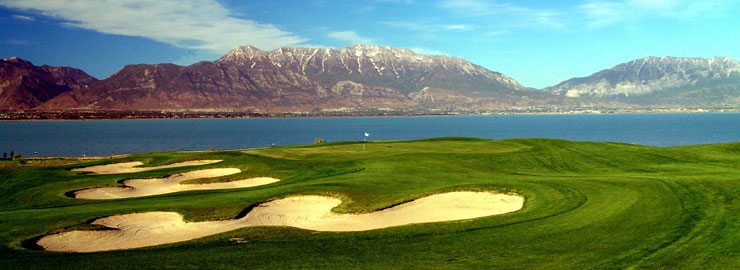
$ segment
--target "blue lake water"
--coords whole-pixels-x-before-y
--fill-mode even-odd
[[[573,115],[439,116],[392,117],[283,118],[219,119],[115,120],[71,121],[40,121],[0,122],[0,152],[14,151],[26,156],[105,156],[114,154],[174,150],[234,149],[241,148],[266,147],[273,143],[277,145],[310,144],[316,138],[324,138],[327,142],[340,141],[362,141],[365,131],[370,134],[369,140],[401,140],[453,136],[499,139],[536,137],[588,141],[622,142],[658,146],[690,145],[740,141],[740,113],[702,113],[698,114],[619,114]]]

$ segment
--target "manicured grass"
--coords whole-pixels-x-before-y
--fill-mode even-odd
[[[545,139],[487,140],[464,138],[441,138],[415,141],[350,142],[229,151],[147,153],[64,166],[13,166],[0,168],[0,263],[7,269],[223,268],[227,269],[294,268],[349,269],[448,269],[452,268],[517,269],[677,269],[740,269],[740,143],[661,148],[617,143],[592,143]],[[96,228],[87,223],[96,218],[117,214],[151,211],[178,211],[191,221],[235,218],[246,208],[257,203],[294,194],[328,194],[345,199],[336,212],[361,212],[372,211],[431,194],[453,190],[486,190],[517,193],[526,197],[525,208],[515,213],[470,220],[411,225],[371,231],[346,233],[316,232],[291,228],[261,227],[247,228],[191,241],[139,249],[81,254],[47,252],[29,249],[33,238],[60,231]],[[119,181],[132,178],[160,177],[179,172],[216,167],[234,167],[242,169],[242,173],[198,182],[226,181],[256,176],[274,176],[282,181],[265,186],[233,190],[197,191],[110,201],[78,200],[65,196],[66,192],[84,188],[119,185]],[[98,164],[136,160],[151,166],[196,159],[223,159],[220,163],[201,166],[165,169],[126,175],[87,175],[70,172],[71,168]]]

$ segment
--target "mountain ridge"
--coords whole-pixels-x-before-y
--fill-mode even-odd
[[[351,108],[458,107],[464,106],[501,108],[512,105],[540,105],[569,99],[526,89],[512,78],[476,65],[457,57],[420,55],[408,49],[374,45],[357,45],[340,49],[318,48],[280,48],[267,52],[251,46],[239,46],[215,61],[204,61],[187,66],[170,64],[140,65],[129,65],[91,87],[62,94],[37,107],[41,109],[76,108],[85,109],[215,109],[243,110],[261,112],[280,112]]]
[[[657,57],[649,56],[617,65],[609,69],[604,69],[589,76],[569,79],[554,86],[545,88],[544,91],[568,97],[591,98],[599,100],[617,101],[643,105],[707,106],[733,104],[739,104],[738,99],[740,95],[740,62],[728,57],[699,58],[695,57],[675,57],[669,56]]]
[[[68,67],[54,67],[46,65],[36,66],[30,62],[16,57],[10,57],[0,60],[0,108],[17,110],[28,109],[35,107],[63,93],[74,90],[87,87],[98,80],[79,69]]]
[[[619,107],[638,106],[740,106],[740,62],[728,57],[699,58],[695,57],[650,56],[619,64],[585,77],[573,78],[542,90],[525,87],[512,78],[453,56],[417,54],[410,49],[376,45],[357,45],[338,49],[324,48],[283,48],[267,51],[248,45],[235,48],[215,61],[202,61],[185,67],[169,63],[126,65],[106,79],[98,80],[77,69],[65,67],[38,66],[16,57],[2,59],[0,98],[0,109],[66,110],[71,109],[100,110],[210,110],[270,113],[372,109],[410,110],[419,109],[500,109],[534,107],[603,106]]]

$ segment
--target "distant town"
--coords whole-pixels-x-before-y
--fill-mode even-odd
[[[529,106],[504,109],[472,109],[450,108],[410,108],[390,109],[378,108],[374,109],[360,108],[346,108],[274,113],[210,110],[74,110],[53,110],[47,111],[25,110],[0,110],[0,121],[29,120],[83,120],[106,119],[164,119],[197,118],[259,118],[282,117],[339,117],[362,116],[411,116],[434,115],[514,115],[537,114],[603,114],[626,113],[696,113],[719,112],[740,112],[740,108],[730,107],[696,107],[674,108],[622,108],[600,107],[580,107],[556,106],[540,107]]]

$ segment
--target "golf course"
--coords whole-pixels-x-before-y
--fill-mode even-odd
[[[661,147],[621,143],[583,142],[552,139],[515,139],[437,138],[411,141],[353,141],[247,149],[140,153],[92,160],[56,160],[45,165],[22,161],[0,161],[0,261],[4,269],[177,269],[190,268],[235,269],[740,269],[740,143]]]

